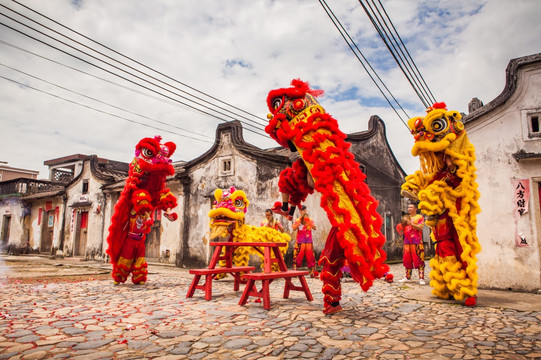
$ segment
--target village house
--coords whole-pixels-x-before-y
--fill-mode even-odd
[[[469,138],[476,150],[477,180],[481,196],[479,202],[482,211],[478,216],[477,232],[482,249],[478,257],[479,287],[533,292],[541,289],[541,211],[540,207],[541,195],[541,53],[510,60],[506,72],[506,86],[500,95],[484,106],[479,99],[474,98],[470,104],[469,114],[463,119]]]
[[[101,187],[109,183],[123,179],[127,176],[128,164],[86,155],[77,154],[43,162],[49,167],[49,180],[35,180],[19,178],[0,183],[0,210],[3,214],[2,225],[5,230],[3,237],[3,249],[13,253],[33,251],[55,254],[59,252],[68,256],[76,256],[91,257],[103,251],[101,239],[104,233],[105,219],[102,209],[106,207]]]
[[[6,161],[0,161],[0,181],[6,181],[19,178],[37,179],[39,173],[38,171],[16,168],[10,167]]]
[[[298,155],[282,148],[261,149],[244,141],[241,122],[233,121],[217,126],[215,143],[206,153],[188,162],[175,163],[176,175],[167,179],[167,185],[178,200],[179,206],[173,210],[180,218],[172,223],[156,211],[153,229],[148,235],[146,257],[155,261],[167,262],[186,267],[206,265],[209,255],[208,241],[209,222],[208,213],[214,201],[214,192],[216,188],[228,189],[233,186],[246,192],[251,203],[246,218],[247,224],[258,225],[263,220],[265,210],[281,199],[277,184],[280,172],[292,164]],[[18,217],[15,222],[25,224],[29,235],[25,237],[15,232],[8,239],[13,248],[24,248],[27,239],[33,248],[45,253],[79,256],[89,259],[105,259],[106,240],[114,207],[123,188],[129,164],[83,155],[72,155],[67,157],[45,161],[50,170],[50,181],[44,182],[49,188],[29,193],[13,193],[5,196],[0,203],[0,209],[10,207],[9,202],[16,198],[21,204],[11,212],[25,213],[24,219]],[[379,204],[378,211],[385,220],[382,230],[388,240],[384,248],[392,258],[400,259],[402,244],[397,235],[393,230],[402,215],[400,204],[400,187],[405,175],[393,154],[386,139],[384,123],[378,116],[370,118],[368,130],[348,135],[347,141],[352,144],[351,149],[367,176],[366,180]],[[314,246],[317,256],[323,248],[330,226],[327,216],[319,205],[320,197],[317,193],[308,197],[306,204],[318,227],[314,234]],[[291,223],[280,218],[288,232],[291,232]]]
[[[246,224],[259,225],[264,218],[264,211],[281,199],[277,183],[280,172],[292,164],[298,155],[282,148],[262,150],[244,141],[240,122],[234,121],[218,125],[214,146],[203,155],[184,164],[184,170],[176,175],[184,186],[179,199],[184,206],[181,228],[181,236],[182,242],[176,262],[178,266],[196,267],[206,264],[210,255],[210,250],[203,240],[209,230],[207,214],[214,201],[213,193],[216,188],[228,189],[232,186],[245,192],[250,202],[246,218]],[[348,135],[347,139],[352,145],[350,149],[366,175],[369,187],[373,188],[372,193],[379,202],[378,211],[384,219],[384,226],[382,230],[388,239],[384,249],[396,259],[401,258],[402,244],[393,230],[402,215],[400,205],[400,186],[404,180],[405,174],[393,154],[386,139],[384,122],[375,115],[369,120],[369,130]],[[331,226],[326,214],[320,206],[320,195],[315,193],[307,198],[305,205],[318,227],[313,233],[316,257],[321,253]],[[292,242],[286,260],[290,261],[295,236],[292,232],[291,223],[276,214],[292,237]]]

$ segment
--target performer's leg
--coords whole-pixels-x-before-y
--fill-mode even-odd
[[[124,243],[118,258],[117,262],[113,264],[112,275],[115,285],[120,283],[124,283],[127,279],[131,271],[132,265],[134,261],[134,240],[127,238]]]
[[[302,262],[305,256],[306,252],[306,245],[308,244],[303,243],[301,244],[299,244],[299,250],[298,254],[296,258],[296,262],[297,268],[300,268],[302,266]]]
[[[344,258],[343,249],[340,248],[337,237],[338,230],[336,227],[332,227],[326,242],[325,247],[320,258],[319,263],[323,268],[320,274],[320,277],[324,284],[322,290],[324,297],[324,308],[323,312],[326,314],[331,314],[342,310],[339,302],[341,299],[341,286],[340,282],[342,275],[341,269],[344,263]]]
[[[145,248],[144,239],[136,242],[136,254],[135,261],[132,267],[132,282],[135,284],[143,284],[147,281],[148,267],[147,263],[145,259]]]
[[[417,247],[417,251],[420,262],[419,267],[419,279],[424,281],[425,258],[425,256],[424,244],[420,243]]]
[[[127,279],[130,273],[131,266],[132,261],[131,260],[120,257],[117,262],[113,264],[113,268],[111,274],[114,280],[115,285],[116,285],[120,283],[124,283]]]
[[[316,264],[315,257],[313,249],[313,243],[304,244],[306,245],[305,251],[307,265],[309,268],[313,268]]]
[[[297,259],[299,251],[299,245],[300,244],[296,243],[295,244],[293,255],[293,270],[297,270]]]

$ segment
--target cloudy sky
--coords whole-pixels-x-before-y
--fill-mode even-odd
[[[386,123],[388,142],[405,171],[409,173],[418,168],[418,160],[410,155],[412,138],[403,122],[408,118],[400,111],[401,119],[388,104],[332,23],[320,3],[314,0],[202,1],[174,0],[47,0],[0,0],[0,160],[13,167],[38,170],[42,179],[48,175],[43,161],[78,153],[129,162],[133,156],[133,148],[140,138],[159,134],[166,140],[175,142],[179,148],[172,160],[190,160],[210,149],[218,123],[238,118],[245,123],[245,140],[262,148],[278,146],[263,131],[267,112],[266,97],[269,90],[287,86],[294,77],[326,91],[319,103],[339,121],[342,131],[349,133],[366,130],[370,116],[377,115]],[[475,96],[486,104],[500,94],[505,84],[505,69],[510,59],[540,52],[541,6],[538,0],[498,0],[482,1],[460,0],[424,1],[380,0],[435,98],[448,104],[448,108],[467,113],[467,104]],[[363,54],[410,117],[423,114],[424,107],[389,53],[357,0],[326,1]]]

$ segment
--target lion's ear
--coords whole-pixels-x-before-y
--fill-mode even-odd
[[[223,193],[222,189],[219,188],[215,190],[214,195],[215,198],[217,202],[219,202],[221,198]]]
[[[452,110],[454,111],[448,111],[447,115],[453,118],[454,120],[459,121],[462,119],[462,114],[461,116],[460,112]]]
[[[176,148],[176,144],[172,142],[167,142],[164,144],[169,150],[169,151],[168,157],[172,157],[170,156],[175,152]]]

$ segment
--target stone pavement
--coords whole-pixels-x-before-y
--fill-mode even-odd
[[[242,292],[234,292],[232,280],[222,280],[215,282],[212,300],[207,302],[199,289],[191,300],[185,297],[192,278],[187,270],[150,263],[149,281],[144,287],[127,284],[115,286],[107,276],[110,265],[96,262],[79,262],[68,259],[54,261],[36,256],[18,257],[0,256],[0,359],[48,359],[53,358],[98,359],[413,359],[541,359],[541,295],[483,290],[479,291],[479,307],[467,308],[453,301],[439,300],[432,296],[428,285],[422,286],[415,282],[389,284],[379,279],[366,294],[349,278],[343,284],[342,312],[328,316],[322,313],[321,282],[317,279],[307,279],[315,300],[309,303],[301,292],[292,292],[289,299],[282,299],[283,279],[271,284],[271,310],[267,311],[251,299],[245,307],[237,305]],[[395,280],[402,277],[404,268],[400,264],[391,266]]]

